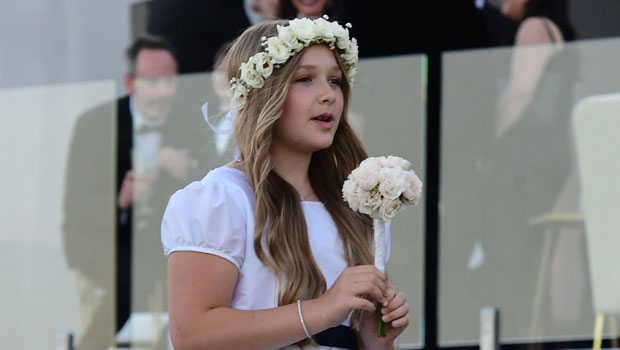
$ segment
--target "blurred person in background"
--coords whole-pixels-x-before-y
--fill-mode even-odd
[[[68,265],[91,283],[91,290],[99,290],[97,300],[82,300],[82,306],[95,308],[78,346],[85,349],[106,349],[111,341],[104,330],[115,323],[117,331],[126,323],[133,307],[145,309],[144,301],[150,292],[141,289],[139,301],[132,297],[132,278],[138,277],[145,284],[152,284],[159,278],[142,265],[152,265],[159,255],[159,221],[163,212],[156,200],[162,190],[167,198],[173,190],[183,186],[191,177],[194,170],[198,171],[198,157],[189,153],[190,149],[200,149],[194,145],[185,140],[193,140],[191,130],[196,130],[175,101],[177,96],[177,63],[173,47],[164,39],[156,37],[140,37],[127,49],[128,71],[124,79],[128,95],[117,100],[96,107],[79,117],[72,137],[66,180],[64,242]],[[114,159],[110,153],[116,148],[116,225],[102,221],[95,215],[109,204],[97,197],[105,188],[105,184],[100,183],[102,166],[109,159]],[[104,254],[101,248],[102,240],[114,234],[107,229],[116,226],[115,238],[106,240],[116,242],[116,282],[106,272],[114,258]],[[104,131],[116,124],[116,139],[111,141]],[[107,319],[111,309],[116,309],[116,320]],[[173,134],[185,129],[183,139]],[[155,241],[156,247],[152,248],[144,242]],[[155,259],[148,258],[150,249]],[[160,273],[165,275],[165,266]]]
[[[278,17],[284,19],[290,19],[306,17],[312,19],[318,18],[324,15],[328,15],[331,20],[339,20],[341,16],[339,16],[342,11],[342,1],[338,0],[279,0]]]
[[[276,19],[278,15],[279,0],[244,0],[244,7],[248,18],[251,24],[255,24],[263,20]]]
[[[505,302],[510,295],[512,305],[521,305],[520,311],[513,310],[504,319],[515,328],[541,332],[534,324],[545,325],[552,328],[561,323],[566,325],[575,322],[584,311],[585,292],[583,277],[585,273],[574,273],[585,269],[583,262],[584,250],[574,240],[584,239],[580,234],[559,234],[551,251],[551,287],[546,289],[545,310],[532,309],[543,287],[536,281],[550,252],[543,250],[543,233],[551,223],[543,218],[550,213],[573,213],[577,211],[579,191],[571,137],[570,118],[574,100],[574,85],[578,78],[578,69],[575,54],[564,44],[576,36],[568,15],[568,0],[502,0],[501,13],[517,25],[513,41],[515,46],[511,55],[508,80],[497,101],[495,119],[492,126],[487,155],[477,160],[476,165],[483,179],[482,193],[488,196],[486,212],[488,216],[484,250],[487,260],[485,270],[500,266],[512,266],[513,275],[498,283],[491,298],[496,297]],[[550,317],[541,322],[538,315]],[[496,247],[512,247],[509,249],[496,249]]]
[[[545,166],[546,177],[555,179],[552,184],[540,183],[544,191],[533,190],[539,193],[548,193],[548,197],[542,197],[539,215],[550,213],[568,214],[579,212],[579,184],[576,161],[573,154],[573,141],[570,122],[574,100],[574,85],[579,79],[579,70],[574,49],[566,48],[563,43],[575,40],[576,34],[569,16],[569,0],[502,0],[502,14],[518,25],[513,41],[515,46],[509,83],[498,102],[498,110],[494,136],[500,142],[517,145],[516,138],[527,136],[529,145],[543,145],[529,155],[534,160],[539,160],[533,170],[542,173]],[[548,324],[553,331],[569,334],[583,314],[590,314],[587,261],[583,228],[566,223],[557,230],[556,239],[550,251],[542,259],[550,259],[549,287],[545,296],[549,302],[543,303],[547,307],[540,312],[544,319],[540,324]],[[518,151],[527,151],[525,142],[521,141]],[[533,49],[522,49],[527,45],[540,45]],[[552,160],[551,164],[544,164]]]

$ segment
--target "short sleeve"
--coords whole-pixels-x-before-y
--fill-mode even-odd
[[[164,253],[167,257],[174,251],[192,251],[206,253],[222,257],[234,264],[237,268],[241,268],[245,254],[247,216],[245,207],[245,195],[242,189],[233,183],[222,179],[212,179],[208,176],[200,182],[193,183],[183,189],[176,192],[170,199],[162,220],[161,236]]]

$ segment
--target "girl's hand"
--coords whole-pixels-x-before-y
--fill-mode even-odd
[[[381,309],[383,314],[383,319],[386,324],[386,336],[381,338],[377,337],[377,332],[378,322],[376,312],[363,312],[360,327],[360,336],[363,349],[394,349],[394,341],[396,337],[402,333],[409,323],[409,307],[406,302],[406,294],[397,291],[394,285],[388,283],[386,293],[386,302],[378,305]]]
[[[347,268],[343,271],[326,293],[316,299],[316,305],[321,311],[324,316],[329,327],[336,327],[343,323],[353,309],[361,309],[374,314],[376,308],[373,302],[363,299],[361,295],[369,295],[379,303],[388,302],[387,295],[387,280],[385,274],[381,272],[373,265],[362,265]]]

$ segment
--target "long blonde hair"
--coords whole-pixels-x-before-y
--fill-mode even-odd
[[[318,297],[326,291],[326,282],[314,259],[309,242],[306,223],[299,196],[294,188],[274,171],[270,151],[275,123],[280,118],[292,77],[303,54],[303,50],[291,58],[269,77],[262,88],[250,90],[245,106],[238,114],[235,121],[235,135],[246,172],[256,196],[254,248],[258,257],[277,277],[280,286],[278,295],[279,305],[291,304],[300,299]],[[372,264],[372,222],[369,217],[353,212],[342,199],[341,188],[347,176],[367,155],[359,140],[348,123],[347,113],[350,96],[350,86],[346,77],[341,83],[344,99],[344,107],[342,116],[331,146],[313,154],[308,173],[313,190],[333,219],[344,247],[344,255],[348,266]],[[238,76],[238,70],[242,62],[261,50],[260,37],[277,35],[276,25],[286,25],[289,21],[266,21],[255,25],[246,30],[231,46],[224,60],[229,79]],[[355,312],[352,318],[352,324],[356,330],[359,325],[360,312]],[[346,72],[339,56],[334,54],[342,73]],[[304,346],[312,343],[306,339],[297,345]]]

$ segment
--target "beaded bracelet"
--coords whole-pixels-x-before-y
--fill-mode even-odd
[[[297,302],[297,306],[299,318],[304,331],[307,338],[311,338],[311,336],[309,332],[305,323],[301,309],[301,300],[298,300]]]

